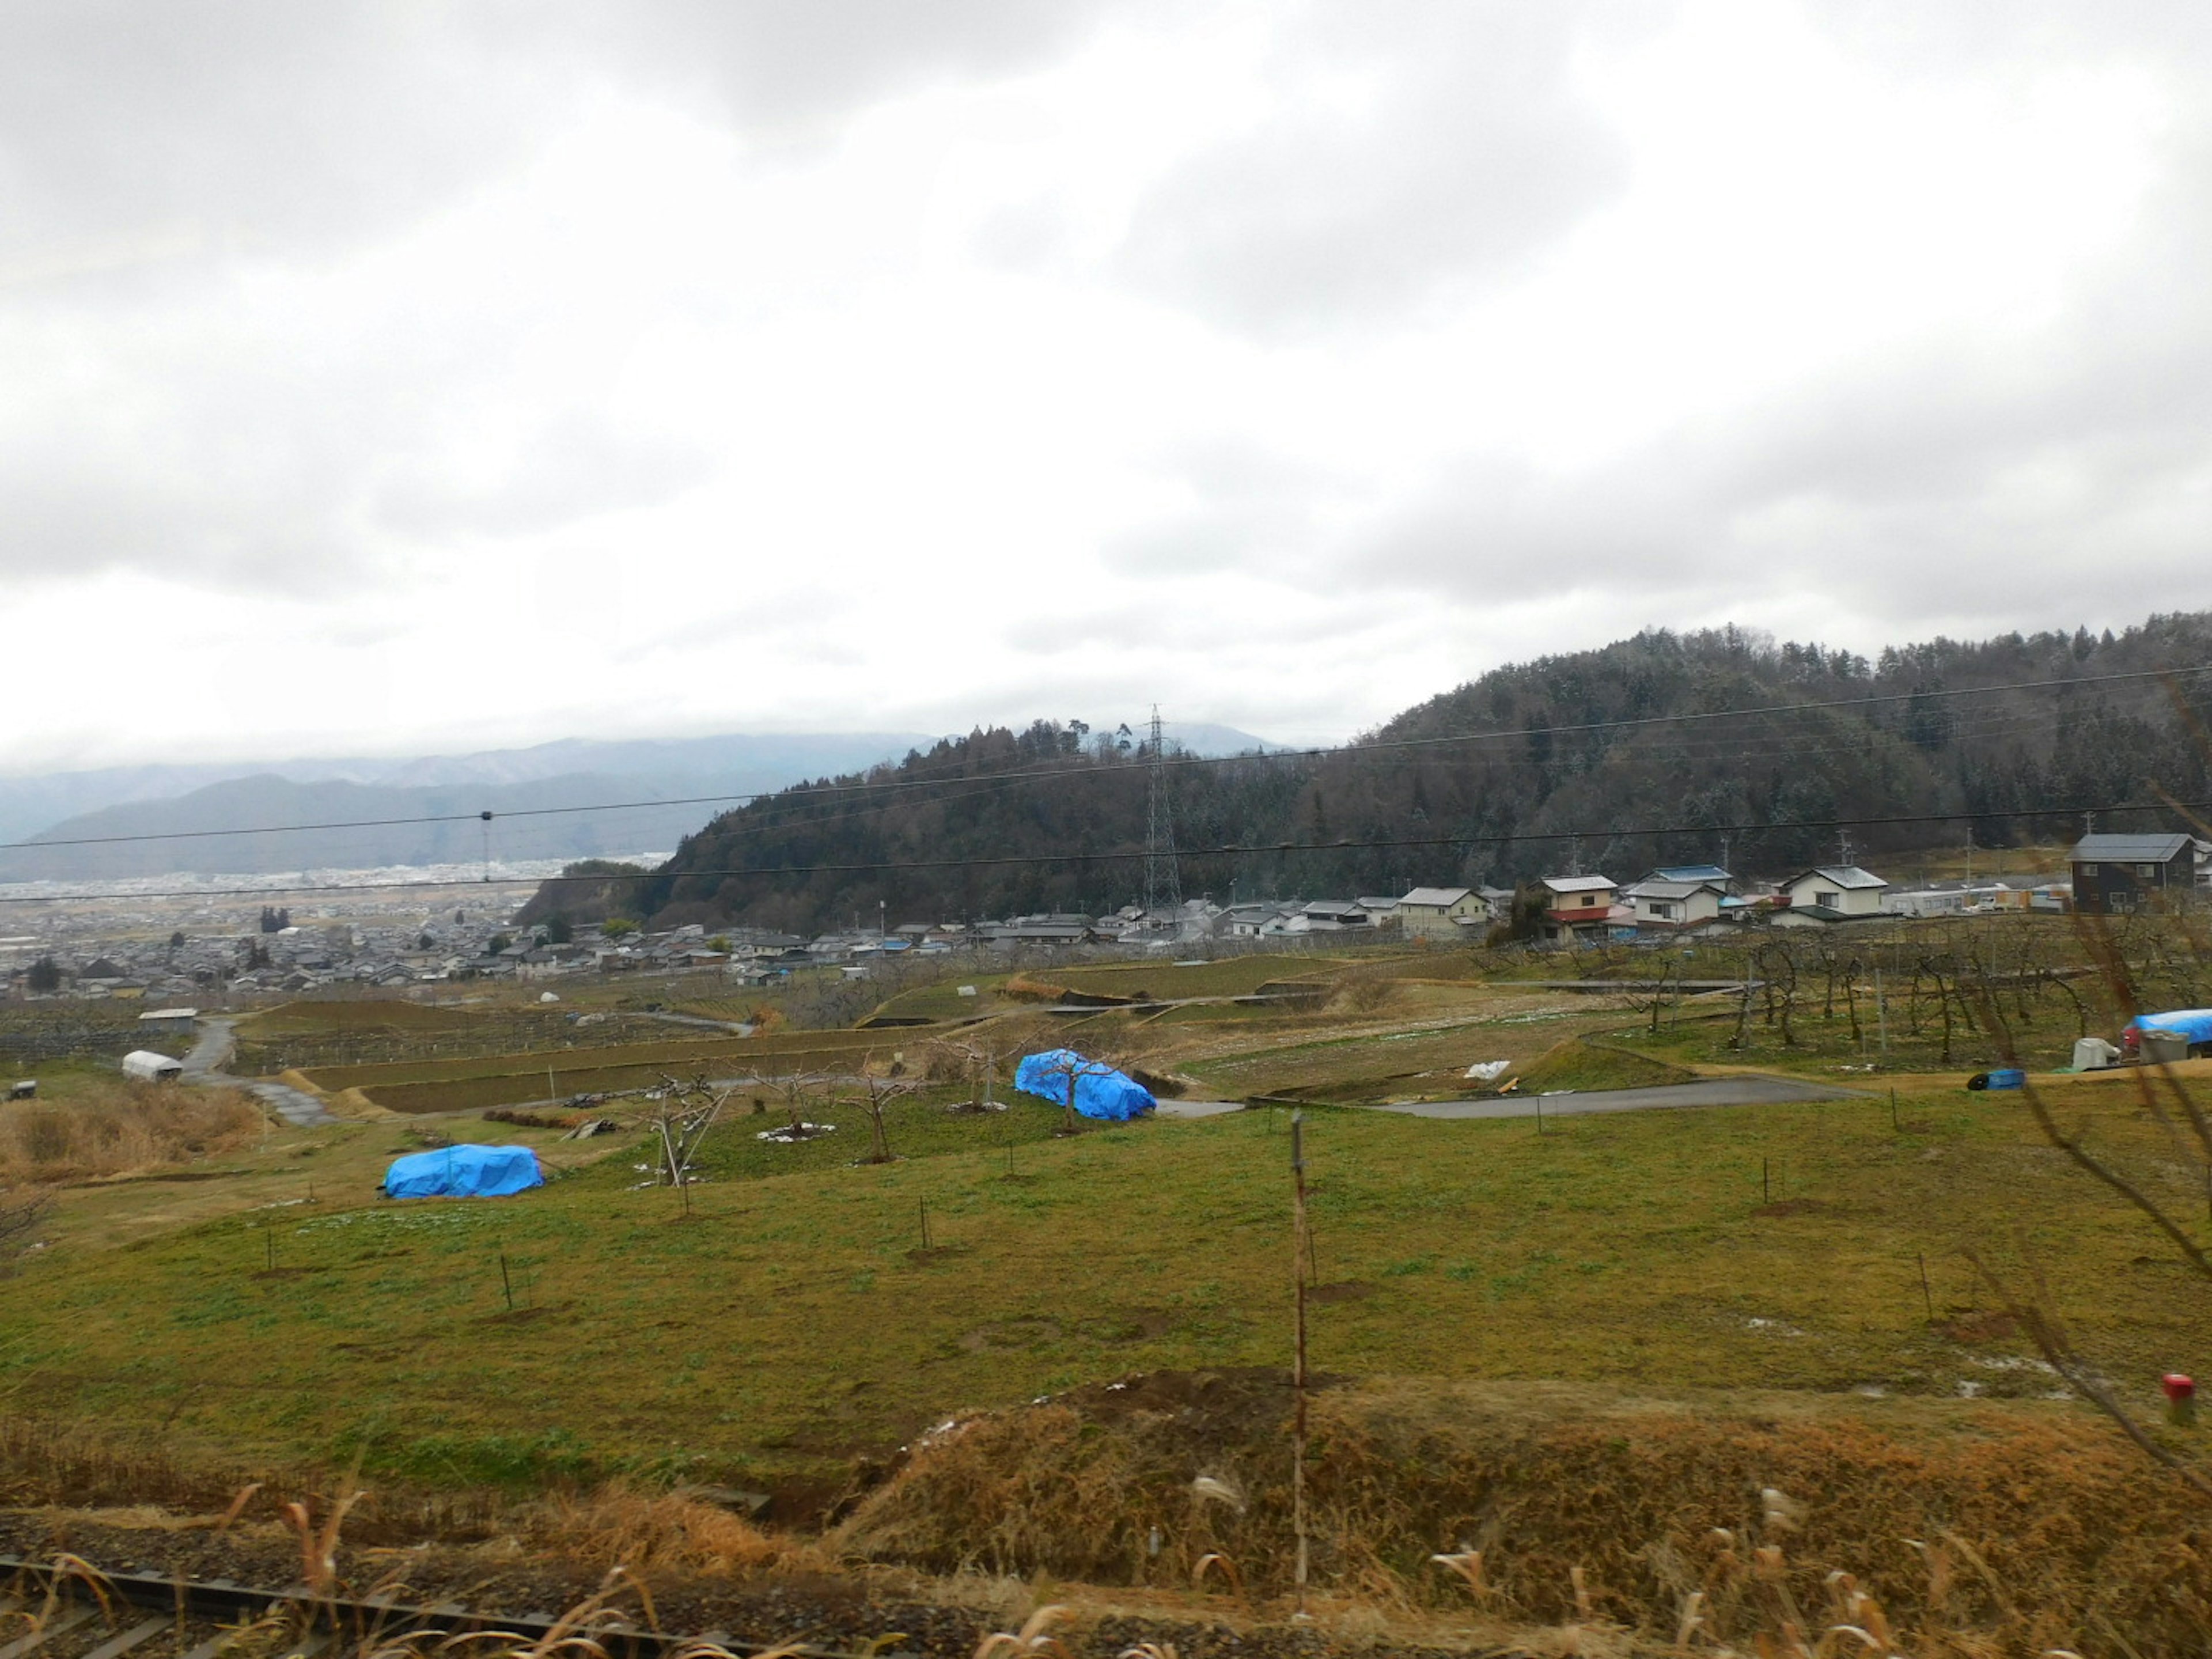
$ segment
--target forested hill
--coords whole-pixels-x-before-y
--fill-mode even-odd
[[[2120,635],[2062,632],[1891,647],[1875,659],[1727,629],[1684,635],[1653,630],[1604,647],[1500,668],[1404,713],[1341,750],[1202,763],[1170,759],[1175,837],[1185,849],[1237,843],[1278,851],[1183,858],[1186,894],[1349,896],[1428,884],[1497,883],[1564,867],[1571,860],[1627,880],[1656,863],[1726,857],[1740,873],[1779,873],[1837,854],[1833,819],[1850,819],[1858,855],[1966,841],[1966,819],[1885,824],[1869,821],[1973,812],[1978,846],[2079,833],[2075,808],[2212,794],[2212,757],[2189,722],[2212,726],[2212,673],[2179,680],[2186,716],[2166,681],[2109,677],[2212,667],[2212,612],[2157,617]],[[1061,909],[1102,913],[1140,892],[1149,758],[1141,746],[1041,720],[1024,732],[981,731],[865,775],[799,787],[714,820],[635,888],[543,890],[527,914],[590,915],[608,901],[661,922],[747,923],[802,932],[873,921],[880,900],[894,924]],[[2101,828],[2183,826],[2162,811],[2102,818]]]

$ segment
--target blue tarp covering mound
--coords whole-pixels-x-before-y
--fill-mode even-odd
[[[544,1184],[536,1153],[527,1146],[459,1145],[399,1158],[390,1166],[384,1184],[385,1194],[394,1199],[508,1195]]]
[[[1155,1111],[1157,1103],[1151,1092],[1121,1073],[1101,1062],[1091,1060],[1072,1049],[1049,1050],[1024,1057],[1018,1066],[1015,1087],[1061,1106],[1067,1104],[1070,1077],[1074,1080],[1074,1110],[1082,1116],[1109,1121],[1126,1121]]]

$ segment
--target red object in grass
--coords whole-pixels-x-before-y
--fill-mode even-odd
[[[2195,1386],[2193,1380],[2186,1375],[2179,1373],[2167,1373],[2161,1377],[2161,1385],[2167,1400],[2176,1403],[2193,1399]]]

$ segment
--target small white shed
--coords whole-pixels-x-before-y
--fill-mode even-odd
[[[181,1076],[184,1068],[181,1061],[153,1051],[134,1050],[124,1057],[120,1066],[125,1076],[140,1081],[161,1082],[173,1080]]]

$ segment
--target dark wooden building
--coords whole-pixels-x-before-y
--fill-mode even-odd
[[[2070,853],[2075,908],[2085,914],[2124,915],[2187,902],[2195,891],[2195,843],[2188,835],[2092,834],[2077,842]]]

